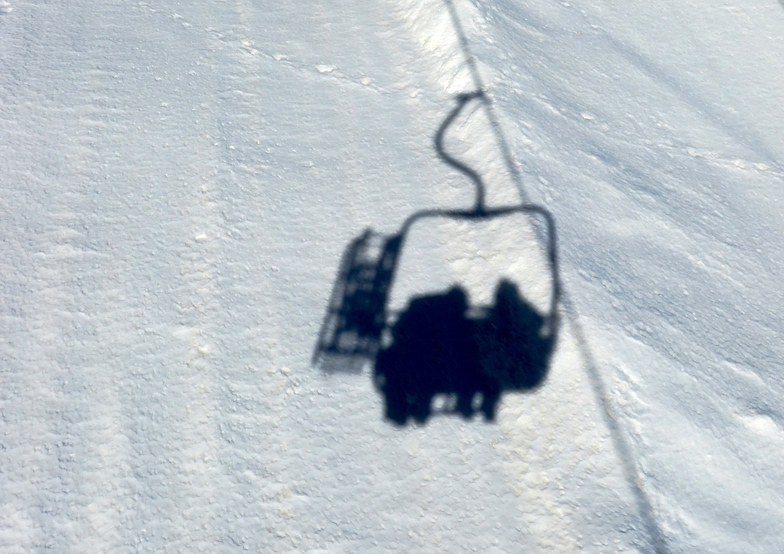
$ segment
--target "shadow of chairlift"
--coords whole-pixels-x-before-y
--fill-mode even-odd
[[[545,208],[531,204],[491,208],[484,207],[484,183],[476,171],[444,152],[443,141],[445,132],[468,103],[483,96],[480,91],[457,96],[457,105],[441,125],[435,137],[436,151],[445,162],[470,178],[476,186],[476,202],[471,210],[423,210],[410,215],[395,235],[381,235],[369,229],[350,243],[343,256],[313,357],[313,364],[328,372],[361,372],[366,363],[374,363],[374,382],[386,401],[385,417],[401,426],[411,418],[423,424],[435,410],[441,413],[457,413],[468,419],[480,410],[487,420],[494,420],[497,400],[504,391],[530,390],[543,383],[558,333],[558,306],[560,294],[554,219]],[[391,327],[388,323],[387,303],[401,250],[412,225],[427,218],[482,221],[521,213],[537,216],[544,221],[547,233],[547,258],[552,280],[550,304],[547,314],[540,314],[520,296],[516,286],[505,279],[498,283],[494,306],[472,308],[467,305],[465,292],[456,285],[445,293],[411,299],[407,309]]]

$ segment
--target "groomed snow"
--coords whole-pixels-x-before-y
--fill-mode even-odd
[[[784,4],[698,0],[632,1],[407,0],[150,2],[7,0],[0,8],[0,550],[75,552],[678,552],[765,553],[784,551],[784,362],[781,277],[784,272]],[[383,401],[366,372],[325,374],[310,361],[344,247],[366,228],[391,234],[415,210],[471,206],[471,183],[437,158],[432,138],[460,94],[484,85],[490,103],[475,102],[447,133],[446,148],[483,174],[491,206],[533,201],[551,210],[558,225],[563,324],[548,378],[534,393],[505,395],[494,423],[443,416],[399,429],[383,419]],[[487,303],[500,276],[511,279],[543,310],[553,286],[542,255],[543,235],[531,219],[521,217],[485,225],[422,224],[406,245],[391,300],[392,310],[402,311],[411,297],[461,283],[476,304]]]

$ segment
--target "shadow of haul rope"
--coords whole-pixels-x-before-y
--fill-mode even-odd
[[[471,179],[476,189],[475,205],[469,210],[423,210],[410,215],[396,235],[382,236],[368,230],[350,244],[345,252],[313,357],[314,364],[329,372],[343,371],[358,372],[368,362],[372,363],[375,385],[385,398],[385,418],[395,424],[404,425],[411,419],[421,424],[435,413],[456,414],[468,419],[480,411],[488,422],[494,420],[498,402],[503,392],[533,390],[544,381],[557,337],[560,286],[558,278],[555,225],[550,213],[538,206],[528,204],[491,208],[484,207],[485,185],[476,171],[452,157],[444,150],[443,141],[446,131],[469,102],[484,97],[482,91],[457,96],[457,105],[443,122],[434,138],[435,149],[442,160]],[[541,217],[547,228],[547,253],[552,289],[548,313],[541,314],[522,297],[516,285],[505,278],[496,283],[494,301],[491,306],[470,306],[465,291],[456,284],[447,290],[413,298],[396,321],[391,321],[386,306],[400,254],[409,231],[417,222],[429,218],[481,221],[521,213]]]
[[[604,380],[586,338],[574,303],[566,291],[559,289],[561,310],[575,340],[584,362],[585,369],[592,387],[596,400],[600,404],[605,422],[609,430],[627,482],[635,497],[638,510],[650,539],[650,547],[655,554],[665,554],[669,551],[665,536],[659,524],[648,496],[643,488],[643,480],[636,463],[632,449],[612,409]],[[520,197],[524,203],[530,203],[529,197],[523,183],[522,175],[496,114],[492,99],[489,94],[483,94],[482,101],[496,141],[508,171],[518,190]],[[472,51],[453,0],[443,0],[451,21],[475,88],[484,91],[488,90],[479,72],[477,62]],[[778,1],[784,8],[784,0]]]

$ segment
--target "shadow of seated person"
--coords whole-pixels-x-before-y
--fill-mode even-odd
[[[479,310],[480,317],[469,317],[469,308],[465,292],[456,286],[442,294],[414,298],[392,329],[392,343],[377,354],[375,368],[375,382],[385,398],[386,418],[403,426],[410,417],[423,424],[432,413],[431,405],[435,395],[442,394],[452,397],[455,401],[440,411],[447,413],[458,413],[468,419],[480,410],[487,420],[493,420],[500,395],[507,390],[531,389],[540,384],[545,375],[554,338],[541,335],[545,319],[520,297],[517,286],[504,279],[497,287],[494,306]]]

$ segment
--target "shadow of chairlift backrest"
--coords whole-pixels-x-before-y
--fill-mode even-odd
[[[482,91],[458,96],[458,104],[441,125],[435,137],[436,151],[445,162],[471,178],[477,188],[476,201],[472,210],[424,210],[412,214],[395,235],[381,235],[369,229],[350,243],[343,256],[313,357],[313,363],[328,372],[360,372],[367,362],[374,363],[374,382],[385,398],[385,417],[401,426],[411,418],[423,424],[436,409],[442,413],[456,413],[468,418],[480,410],[488,421],[494,419],[497,402],[504,391],[532,390],[543,382],[558,333],[558,306],[560,294],[554,221],[547,209],[531,204],[493,208],[484,206],[484,185],[478,173],[446,153],[443,147],[443,135],[469,101],[483,96]],[[548,313],[542,315],[523,299],[514,283],[502,279],[497,285],[494,306],[469,308],[464,290],[456,286],[443,293],[412,298],[407,308],[390,328],[387,322],[387,302],[401,250],[411,226],[424,218],[443,218],[479,221],[521,213],[536,215],[544,220],[547,230],[547,259],[551,274],[552,288]],[[443,395],[441,406],[433,406],[436,395]]]

